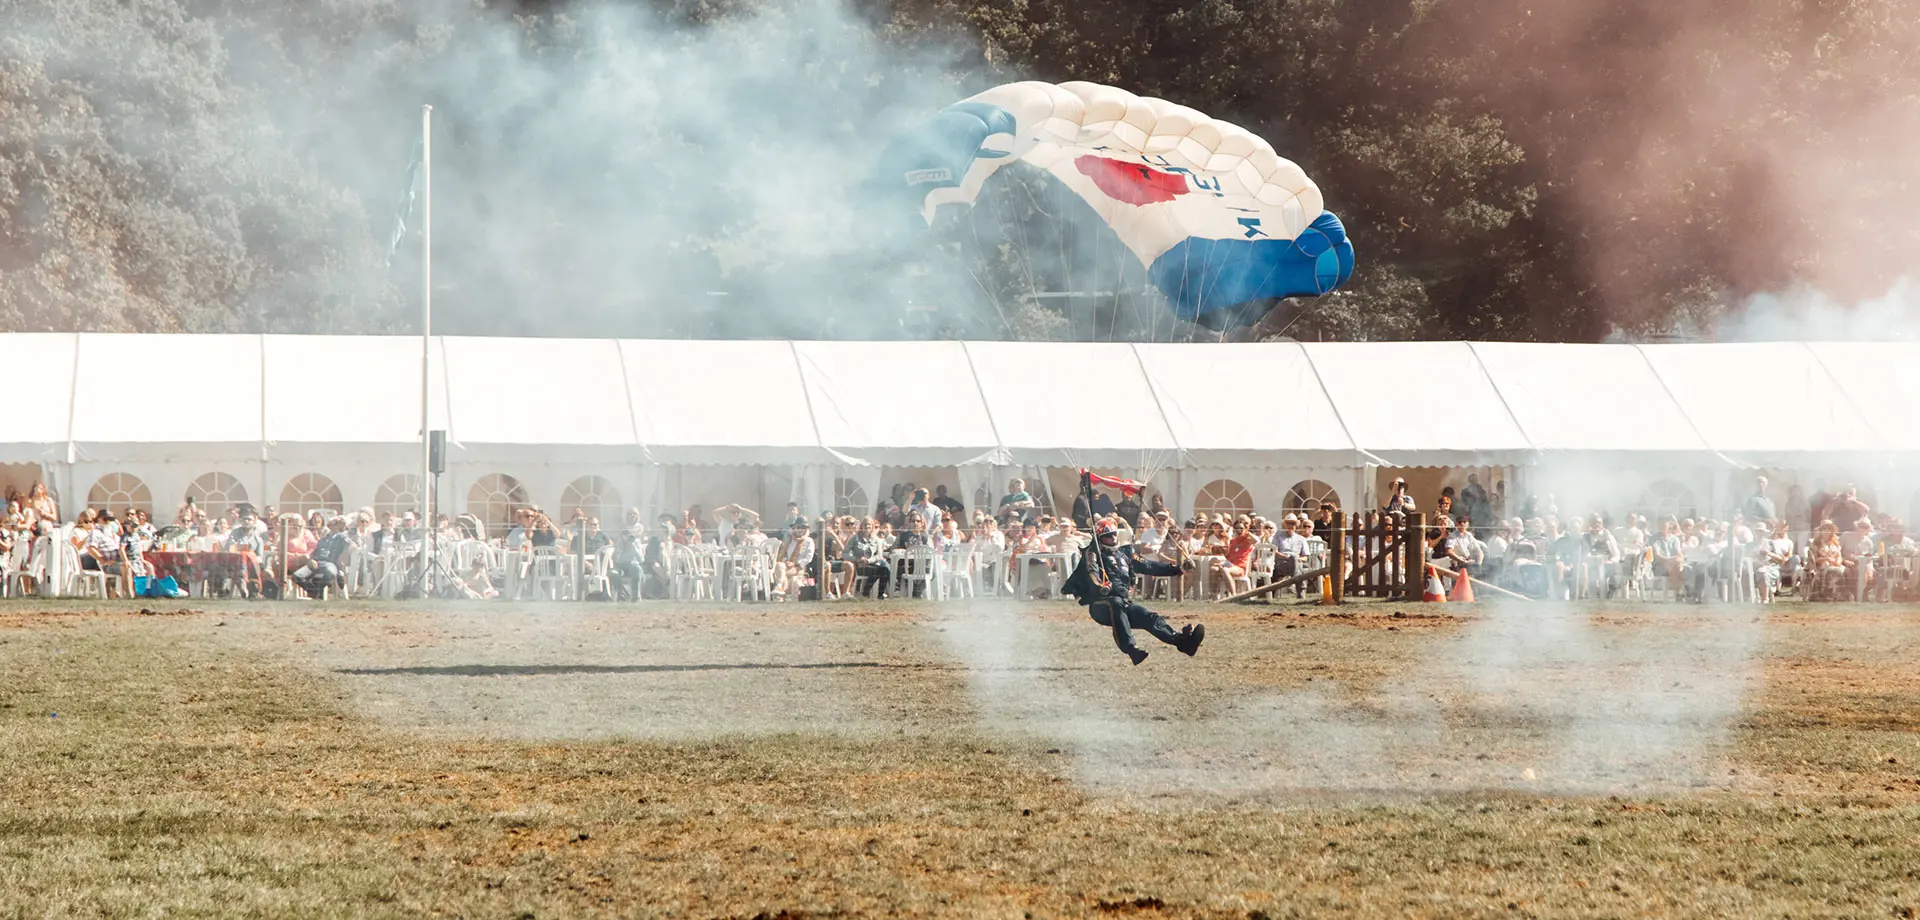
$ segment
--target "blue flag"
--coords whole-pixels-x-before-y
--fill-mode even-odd
[[[407,173],[406,183],[396,208],[395,223],[390,242],[387,264],[391,265],[397,253],[399,245],[406,235],[408,222],[412,219],[414,206],[420,190],[422,174],[424,149],[422,143],[416,141]]]

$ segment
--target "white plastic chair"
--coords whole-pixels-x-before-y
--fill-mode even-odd
[[[705,568],[700,557],[690,548],[682,544],[670,544],[669,549],[669,574],[673,584],[674,599],[683,601],[713,598],[714,579],[711,569]]]
[[[536,594],[548,600],[561,600],[571,595],[571,587],[565,575],[560,555],[552,546],[539,546],[533,550],[528,582],[532,584]]]
[[[609,545],[601,548],[594,556],[589,557],[590,564],[583,576],[583,581],[585,596],[590,596],[597,592],[603,594],[611,599],[613,595],[613,587],[610,574],[614,552],[613,546]]]
[[[61,546],[65,570],[76,574],[77,596],[84,598],[97,597],[103,600],[107,599],[108,574],[99,570],[84,570],[80,568],[79,553],[69,542],[63,542]]]
[[[978,596],[979,589],[976,577],[975,560],[972,543],[955,543],[948,546],[942,556],[939,583],[942,600],[958,597],[973,598]]]
[[[938,556],[930,546],[920,545],[907,550],[895,573],[894,595],[901,597],[912,597],[912,587],[918,585],[922,590],[922,597],[926,599],[938,599],[941,581],[938,570]]]

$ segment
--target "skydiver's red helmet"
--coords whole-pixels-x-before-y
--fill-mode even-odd
[[[1108,536],[1117,536],[1118,530],[1117,524],[1111,518],[1102,518],[1095,522],[1093,530],[1096,539]]]

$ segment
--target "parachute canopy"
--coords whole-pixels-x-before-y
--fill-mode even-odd
[[[1276,298],[1326,293],[1349,279],[1354,267],[1353,249],[1338,218],[1324,210],[1321,192],[1296,164],[1278,156],[1267,142],[1244,129],[1183,106],[1098,84],[1022,82],[999,86],[946,108],[937,117],[898,136],[883,154],[872,181],[884,192],[899,194],[918,207],[930,225],[942,204],[972,205],[982,188],[1001,167],[1016,160],[1045,171],[1084,200],[1141,262],[1180,318],[1217,328],[1254,322]]]

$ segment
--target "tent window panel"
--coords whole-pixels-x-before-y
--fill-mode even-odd
[[[849,515],[863,518],[871,516],[873,508],[868,504],[868,498],[863,488],[856,482],[848,478],[837,477],[834,484],[834,510],[836,515]]]
[[[376,521],[382,520],[390,514],[397,518],[409,511],[420,513],[421,480],[418,475],[402,474],[389,477],[376,490],[373,505]]]
[[[1670,517],[1681,519],[1696,516],[1697,503],[1691,489],[1679,482],[1669,479],[1656,481],[1649,486],[1641,501],[1650,521],[1657,523]]]
[[[1244,486],[1234,480],[1221,479],[1209,482],[1201,487],[1195,502],[1196,512],[1210,516],[1217,514],[1232,516],[1240,514],[1253,514],[1254,508],[1252,496]]]
[[[469,491],[467,512],[479,518],[486,525],[489,536],[505,536],[516,511],[531,504],[525,489],[514,477],[504,474],[489,474],[476,481]]]
[[[562,507],[569,510],[578,509],[590,517],[599,519],[603,528],[612,530],[624,526],[621,505],[621,497],[616,487],[607,479],[597,476],[585,476],[575,480],[567,486],[562,495]]]
[[[105,475],[90,488],[88,494],[88,505],[100,510],[107,511],[117,517],[129,509],[137,509],[152,514],[151,492],[146,484],[132,474],[117,472]]]
[[[212,472],[195,479],[186,490],[186,498],[200,508],[202,512],[211,517],[224,516],[232,509],[248,503],[248,496],[245,488],[236,477],[225,473]]]
[[[1333,487],[1321,481],[1309,479],[1296,483],[1289,489],[1283,513],[1315,513],[1322,502],[1331,502],[1336,507],[1340,507],[1340,496]]]
[[[279,500],[281,512],[297,513],[303,517],[314,511],[338,513],[344,509],[343,495],[339,487],[326,476],[315,473],[303,473],[292,477],[281,491]]]

